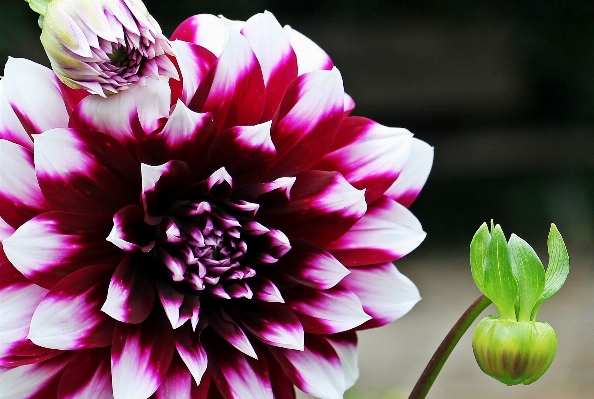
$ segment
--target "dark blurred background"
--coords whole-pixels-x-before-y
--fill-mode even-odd
[[[184,18],[197,13],[222,14],[231,19],[244,19],[265,9],[273,12],[282,24],[288,24],[310,37],[328,52],[343,75],[346,89],[358,103],[354,114],[367,116],[389,126],[405,127],[436,148],[434,168],[425,189],[412,208],[429,234],[420,251],[466,244],[482,222],[493,218],[509,233],[513,231],[527,239],[544,239],[550,222],[555,222],[571,245],[590,247],[594,240],[594,52],[594,3],[590,0],[448,0],[401,1],[381,0],[188,0],[173,1],[145,0],[147,6],[168,36]],[[38,36],[37,18],[23,0],[0,0],[0,63],[9,56],[26,57],[47,65]]]

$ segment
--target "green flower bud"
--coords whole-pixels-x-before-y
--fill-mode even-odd
[[[557,337],[552,327],[547,323],[532,321],[518,321],[506,319],[500,319],[495,316],[487,316],[479,322],[474,332],[472,345],[476,360],[480,368],[488,375],[509,386],[521,383],[527,385],[537,380],[544,374],[551,364],[555,356],[557,345]]]

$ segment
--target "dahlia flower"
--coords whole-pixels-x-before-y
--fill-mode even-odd
[[[348,116],[355,103],[344,92],[341,75],[328,56],[308,38],[288,27],[282,28],[271,13],[266,12],[241,23],[203,14],[184,21],[171,37],[179,80],[160,77],[105,98],[65,86],[51,70],[24,59],[9,59],[0,86],[0,316],[0,398],[94,398],[295,399],[295,387],[318,398],[337,399],[357,380],[356,331],[384,325],[407,313],[420,298],[417,288],[391,264],[418,246],[426,234],[408,208],[425,182],[432,162],[432,148],[404,129],[386,127],[365,118]]]
[[[52,0],[47,6],[43,20],[41,39],[53,69],[57,76],[67,85],[74,88],[83,88],[94,94],[99,94],[103,96],[125,90],[131,85],[137,84],[146,85],[147,78],[159,79],[160,75],[177,78],[175,66],[168,56],[174,54],[168,41],[163,35],[159,26],[140,0]]]

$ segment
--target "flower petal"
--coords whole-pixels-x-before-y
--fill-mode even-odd
[[[265,105],[265,89],[261,70],[258,61],[246,39],[233,29],[228,29],[228,37],[223,51],[218,59],[199,86],[197,91],[190,104],[190,108],[199,112],[212,112],[218,131],[234,126],[252,125],[259,122]]]
[[[318,45],[306,36],[286,25],[284,29],[297,56],[298,68],[298,75],[317,70],[331,70],[334,65],[331,59]]]
[[[413,139],[410,154],[401,174],[391,187],[385,193],[386,196],[400,203],[408,208],[416,198],[421,190],[427,179],[433,163],[433,147],[418,139]]]
[[[399,272],[393,264],[388,262],[383,264],[357,267],[351,268],[351,272],[340,284],[355,293],[361,301],[364,311],[373,318],[357,329],[378,327],[391,322],[403,316],[421,299],[417,288],[413,282]]]
[[[33,150],[33,143],[31,138],[12,109],[6,97],[4,79],[0,79],[0,138],[21,145],[29,150]]]
[[[173,357],[174,351],[174,342],[173,331],[167,324],[164,315],[154,313],[141,324],[133,324],[117,323],[115,329],[111,355],[112,375],[112,382],[114,399],[146,399],[156,391],[164,379]]]
[[[176,29],[171,36],[171,40],[179,40],[197,44],[211,51],[216,57],[220,56],[224,48],[227,37],[227,27],[222,19],[210,14],[200,14],[191,17],[182,22]]]
[[[263,356],[259,357],[258,360],[245,355],[231,346],[224,340],[213,334],[208,336],[208,343],[207,350],[209,354],[209,366],[212,366],[212,376],[213,380],[221,394],[226,399],[273,399],[269,373]]]
[[[391,261],[401,258],[417,247],[424,239],[426,235],[416,217],[402,205],[384,196],[370,205],[366,214],[345,234],[337,240],[326,246],[327,250],[346,266],[353,266]]]
[[[362,307],[361,302],[355,294],[349,290],[338,286],[322,291],[303,286],[300,286],[283,292],[288,307],[295,312],[301,323],[305,331],[317,334],[331,334],[345,331],[359,326],[370,319],[371,317],[365,313]]]
[[[64,350],[71,350],[107,346],[111,344],[115,321],[100,311],[101,306],[106,295],[110,277],[114,269],[113,265],[100,265],[86,267],[69,275],[55,285],[51,289],[36,309],[32,317],[28,338],[37,345],[49,348]]]
[[[196,385],[192,380],[192,376],[181,359],[177,356],[174,356],[164,379],[155,393],[155,399],[195,399],[191,392]]]
[[[181,93],[180,97],[184,104],[188,104],[196,92],[199,85],[212,65],[215,63],[217,58],[211,52],[205,48],[194,44],[179,40],[174,40],[171,44],[177,55],[176,59],[182,76],[181,87]],[[170,84],[175,81],[170,79]]]
[[[290,349],[299,350],[303,350],[304,346],[304,333],[303,328],[297,317],[284,304],[260,302],[256,302],[240,306],[238,313],[239,320],[248,331],[263,342],[269,345]]]
[[[247,336],[243,330],[224,309],[213,309],[208,315],[210,326],[220,337],[240,351],[253,358],[258,359],[255,351]]]
[[[316,245],[323,246],[341,236],[358,220],[362,217],[366,210],[366,204],[363,191],[359,191],[352,186],[338,172],[314,171],[300,172],[290,192],[291,199],[288,203],[268,204],[259,210],[255,219],[268,227],[279,229],[291,239],[296,238],[304,238]]]
[[[336,352],[324,337],[313,334],[305,334],[305,351],[298,351],[273,347],[268,348],[283,369],[285,373],[289,378],[299,389],[308,394],[323,399],[342,399],[345,389],[345,380],[340,359]]]
[[[243,26],[241,33],[248,41],[258,59],[262,72],[266,89],[266,102],[261,120],[266,121],[271,119],[279,104],[286,88],[293,79],[297,77],[297,58],[285,32],[272,13],[266,11],[255,15],[248,19]]]
[[[173,202],[184,192],[188,185],[192,183],[190,169],[187,163],[180,161],[170,161],[164,164],[156,166],[141,164],[142,188],[142,192],[141,196],[145,212],[144,220],[149,224],[154,225],[160,223],[163,217]]]
[[[145,86],[133,85],[128,89],[105,98],[98,95],[89,96],[83,99],[74,110],[70,120],[69,127],[101,132],[110,135],[126,147],[130,149],[137,143],[160,126],[160,119],[169,115],[171,96],[171,90],[168,84],[168,79],[148,79]]]
[[[111,380],[110,353],[110,348],[94,348],[78,351],[76,356],[66,368],[58,386],[58,399],[113,399]]]
[[[201,384],[203,379],[206,378],[207,365],[208,361],[206,352],[200,341],[199,334],[192,334],[192,331],[189,325],[185,325],[175,331],[175,344],[178,354],[188,369],[197,385]]]
[[[146,253],[152,249],[155,245],[154,236],[154,231],[144,221],[144,210],[142,206],[138,205],[129,205],[117,211],[113,218],[113,227],[106,240],[124,251],[129,252],[141,251]]]
[[[5,68],[4,80],[6,98],[28,134],[41,133],[52,128],[67,127],[69,117],[61,94],[59,80],[50,69],[25,59],[9,58]]]
[[[397,179],[405,165],[409,155],[413,135],[405,129],[386,127],[363,117],[349,117],[344,120],[329,151],[314,168],[319,170],[338,171],[355,187],[359,189],[366,189],[366,199],[369,204],[380,197]]]
[[[347,332],[343,333],[335,334],[323,336],[330,344],[336,352],[340,359],[345,377],[345,385],[346,389],[351,388],[356,382],[359,376],[358,362],[357,337],[356,332]]]
[[[120,262],[113,275],[108,288],[107,297],[101,309],[104,312],[113,318],[124,323],[137,324],[143,322],[148,316],[153,308],[155,300],[155,294],[153,285],[144,271],[145,265],[148,260],[139,256],[135,256],[131,254],[127,256]]]
[[[0,139],[0,213],[4,221],[13,227],[17,228],[31,218],[44,211],[47,207],[47,205],[38,183],[33,163],[33,154],[22,146],[9,141]]]
[[[36,137],[34,159],[39,185],[51,209],[88,214],[114,213],[122,207],[132,203],[137,203],[140,190],[140,168],[138,163],[130,153],[112,137],[98,132],[91,134],[87,131],[74,129],[54,129]]]
[[[23,275],[36,284],[46,288],[50,288],[72,272],[87,266],[98,264],[116,264],[122,258],[122,252],[110,243],[105,240],[111,227],[109,219],[102,215],[85,215],[63,212],[51,212],[41,214],[30,220],[17,229],[13,235],[3,241],[4,252],[11,262]]]
[[[335,137],[343,117],[344,107],[344,92],[342,78],[338,70],[334,69],[330,71],[316,71],[308,73],[297,78],[290,83],[285,93],[278,110],[278,115],[272,127],[272,140],[278,153],[276,159],[269,164],[264,174],[269,180],[279,177],[292,175],[297,172],[309,169],[319,161],[329,148]]]

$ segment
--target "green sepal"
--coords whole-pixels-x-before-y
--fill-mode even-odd
[[[48,4],[53,0],[26,0],[32,10],[42,16],[44,16],[46,12]]]
[[[534,320],[541,304],[558,292],[565,282],[568,275],[570,266],[569,261],[569,256],[563,239],[555,225],[551,224],[550,232],[549,233],[547,243],[549,258],[549,262],[545,274],[545,280],[544,289],[533,309],[531,317]]]
[[[496,307],[502,319],[517,320],[516,316],[515,305],[518,294],[518,287],[517,282],[512,270],[511,259],[504,234],[500,226],[496,224],[491,233],[491,239],[486,252],[485,267],[485,274],[483,292],[493,303]]]
[[[544,267],[538,256],[528,243],[516,235],[512,234],[508,243],[509,250],[512,262],[512,269],[518,284],[518,321],[530,321],[534,307],[543,294],[545,285],[545,272]]]
[[[486,223],[483,223],[479,229],[478,229],[473,238],[470,245],[470,254],[471,272],[476,285],[484,294],[485,261],[487,250],[491,239],[491,235]]]

